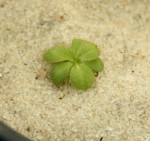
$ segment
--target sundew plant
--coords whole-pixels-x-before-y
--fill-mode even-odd
[[[61,85],[67,80],[69,80],[73,86],[74,86],[78,89],[82,89],[84,90],[91,87],[94,81],[94,77],[95,77],[94,73],[100,72],[103,70],[104,66],[104,65],[101,59],[99,58],[100,52],[96,45],[90,42],[84,40],[78,39],[73,39],[71,47],[68,47],[64,45],[56,46],[51,48],[44,53],[44,60],[49,63],[52,63],[53,66],[50,72],[50,77],[52,81],[55,85]]]

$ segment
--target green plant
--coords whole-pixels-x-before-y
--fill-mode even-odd
[[[100,52],[96,45],[90,42],[84,40],[78,39],[74,39],[72,42],[72,46],[69,48],[65,46],[56,46],[48,50],[44,53],[44,60],[48,62],[48,63],[52,63],[53,67],[51,70],[50,75],[52,81],[55,85],[59,85],[63,84],[66,79],[70,79],[71,83],[78,89],[86,89],[92,86],[92,85],[94,81],[94,73],[102,71],[104,67],[104,65],[101,59],[99,58]]]

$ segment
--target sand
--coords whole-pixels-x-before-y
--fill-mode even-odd
[[[36,141],[128,141],[150,141],[150,1],[148,0],[62,0],[0,0],[0,120],[6,123],[22,134]],[[48,78],[49,65],[44,62],[42,57],[45,50],[53,46],[61,44],[71,45],[71,41],[75,38],[79,38],[96,43],[101,52],[100,56],[104,62],[105,66],[104,71],[97,76],[92,87],[86,91],[77,90],[68,84],[60,87],[55,87]]]

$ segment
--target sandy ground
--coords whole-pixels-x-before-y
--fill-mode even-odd
[[[57,0],[0,0],[0,120],[3,121],[19,132],[31,138],[36,141],[130,141],[150,141],[150,0]],[[47,77],[48,67],[42,58],[44,51],[48,48],[57,44],[65,44],[70,45],[73,38],[80,38],[96,43],[101,51],[101,57],[105,64],[105,70],[95,78],[96,80],[92,88],[86,91],[80,91],[73,88],[69,85],[62,86],[58,88],[54,86]]]

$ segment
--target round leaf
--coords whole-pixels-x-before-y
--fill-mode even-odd
[[[55,85],[59,85],[63,83],[68,76],[69,76],[70,70],[73,64],[70,62],[60,62],[62,63],[58,63],[54,64],[54,65],[50,73],[50,76],[52,81]]]
[[[70,50],[71,49],[64,46],[57,46],[55,47],[54,47],[48,50],[44,53],[44,60],[45,60],[50,63],[54,63],[56,62],[67,61],[65,60],[70,61],[72,62],[73,60],[72,55]]]
[[[104,65],[101,59],[99,58],[96,59],[91,61],[85,62],[83,63],[85,64],[95,72],[99,72],[103,70],[104,69]]]
[[[72,42],[72,47],[75,57],[81,60],[82,61],[88,61],[93,60],[97,58],[98,58],[98,57],[100,53],[99,49],[96,47],[96,45],[90,42],[84,40],[78,39],[74,39]]]
[[[75,65],[71,68],[70,77],[72,83],[76,88],[81,89],[86,89],[92,86],[94,79],[94,75],[91,69],[87,66],[83,64],[77,64]]]

